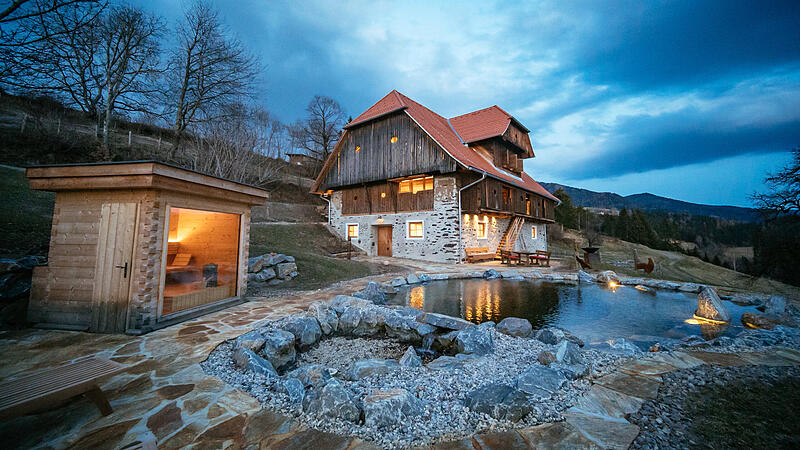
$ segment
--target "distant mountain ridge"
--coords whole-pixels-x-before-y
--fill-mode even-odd
[[[599,192],[553,183],[539,182],[543,187],[552,193],[561,188],[570,196],[574,204],[585,207],[628,209],[639,209],[647,211],[665,211],[669,212],[718,217],[725,219],[746,222],[753,222],[759,220],[758,210],[751,208],[732,206],[722,206],[698,204],[663,197],[648,193],[635,194],[626,196],[608,192]]]

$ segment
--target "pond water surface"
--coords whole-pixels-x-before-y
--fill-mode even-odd
[[[753,307],[741,307],[727,301],[722,301],[733,319],[729,325],[700,324],[692,318],[697,305],[697,295],[673,291],[642,292],[631,286],[622,286],[613,290],[604,285],[556,283],[538,280],[526,281],[465,279],[460,280],[436,281],[400,289],[389,303],[409,306],[429,312],[434,312],[462,318],[475,323],[490,321],[498,322],[507,317],[518,317],[528,319],[535,329],[551,326],[562,327],[581,338],[590,345],[598,345],[615,338],[625,338],[644,348],[656,342],[694,335],[709,339],[719,336],[734,336],[744,330],[740,320],[742,313],[757,310]]]

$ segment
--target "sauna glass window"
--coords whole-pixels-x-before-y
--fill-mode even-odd
[[[486,239],[487,237],[488,220],[481,220],[477,222],[476,232],[478,240],[479,239]]]
[[[422,221],[408,221],[407,224],[407,231],[408,229],[407,235],[409,239],[422,239],[424,236],[424,225]]]
[[[348,238],[357,239],[359,234],[359,228],[358,224],[348,224],[347,227],[347,236]]]
[[[433,176],[424,177],[400,181],[399,185],[398,192],[402,194],[405,193],[411,193],[415,194],[424,191],[433,190]]]
[[[169,208],[169,224],[164,287],[163,294],[162,315],[173,313],[201,306],[235,296],[237,288],[240,227],[240,215],[182,208]]]

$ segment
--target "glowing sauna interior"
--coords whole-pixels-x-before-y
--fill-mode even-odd
[[[164,315],[204,305],[235,296],[236,292],[240,215],[181,208],[170,208],[169,219],[167,263],[166,267],[162,313]]]

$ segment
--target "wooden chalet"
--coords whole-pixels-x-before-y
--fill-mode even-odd
[[[312,191],[323,195],[330,203],[329,223],[332,229],[371,255],[403,257],[445,262],[460,262],[468,250],[498,255],[504,249],[547,250],[545,224],[554,222],[554,206],[558,200],[523,171],[523,160],[534,157],[528,129],[501,108],[495,106],[447,119],[396,91],[392,91],[347,125],[342,136],[316,179]]]

